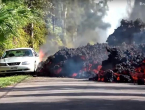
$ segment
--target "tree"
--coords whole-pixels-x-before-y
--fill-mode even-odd
[[[135,0],[134,6],[132,12],[130,16],[130,20],[135,20],[139,18],[144,22],[145,22],[145,17],[144,13],[145,9],[145,4],[144,6],[145,2],[144,0]]]
[[[16,2],[6,2],[5,4],[1,4],[0,15],[0,40],[1,42],[10,36],[10,34],[13,34],[14,36],[18,36],[17,33],[18,29],[23,27],[23,26],[27,25],[28,22],[33,19],[32,15],[29,9],[24,5],[23,6],[21,2],[14,3]]]
[[[73,42],[75,42],[76,41],[74,40],[82,37],[82,40],[85,35],[84,32],[88,32],[88,30],[91,34],[97,28],[104,29],[104,30],[108,28],[110,25],[106,23],[104,23],[102,19],[106,14],[107,9],[108,11],[107,0],[101,1],[97,3],[95,0],[68,0],[59,0],[59,2],[55,0],[53,0],[54,6],[56,11],[54,12],[59,12],[59,10],[61,14],[55,13],[55,17],[59,18],[57,19],[61,19],[60,21],[62,25],[61,24],[62,30],[62,35],[61,39],[62,39],[65,46],[68,46],[68,44],[72,43],[73,46]]]
[[[14,44],[16,38],[18,41],[22,38],[25,42],[25,46],[33,47],[37,49],[38,51],[39,46],[46,42],[46,37],[48,40],[49,44],[56,42],[58,46],[62,46],[73,47],[75,44],[77,38],[78,41],[80,37],[83,39],[85,35],[84,32],[88,32],[88,31],[92,34],[96,27],[103,29],[106,29],[109,25],[103,22],[102,19],[105,14],[106,14],[107,8],[107,0],[105,0],[102,2],[95,2],[95,0],[2,0],[2,6],[0,12],[0,32],[1,36],[0,39],[1,44],[10,45]],[[14,41],[9,44],[7,43],[10,39]],[[21,43],[18,43],[17,46],[21,46]],[[100,15],[97,13],[101,13]],[[6,46],[9,48],[11,47]]]
[[[33,9],[29,9],[25,3],[24,4],[24,0],[2,0],[2,2],[0,12],[0,45],[1,49],[0,55],[1,53],[1,52],[7,48],[22,47],[30,47],[30,42],[29,44],[30,39],[29,34],[25,27],[28,27],[31,22],[35,23],[37,26],[41,28],[41,30],[45,30],[43,31],[42,32],[38,31],[43,35],[44,35],[46,34],[45,29],[46,27],[43,25],[45,24],[44,21],[40,15],[42,14],[41,11],[42,10]],[[39,45],[39,42],[37,45],[35,42],[35,44],[38,50]],[[40,37],[43,39],[41,41],[39,38],[40,42],[44,41],[45,37],[45,35],[44,38]],[[36,31],[35,35],[40,34]],[[39,28],[35,28],[36,30]],[[39,24],[38,24],[38,22],[39,20]],[[43,34],[41,33],[44,32]],[[34,38],[33,40],[35,40]],[[40,44],[42,45],[41,43]]]

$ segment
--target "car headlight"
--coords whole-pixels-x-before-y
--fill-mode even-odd
[[[0,63],[0,66],[7,66],[6,63]]]
[[[26,62],[22,62],[22,65],[29,65],[31,63],[28,61],[24,61]]]

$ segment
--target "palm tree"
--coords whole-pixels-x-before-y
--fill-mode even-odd
[[[7,3],[1,3],[0,6],[0,41],[2,41],[6,39],[8,37],[9,37],[10,34],[13,34],[14,36],[18,36],[17,31],[18,29],[23,27],[29,23],[33,18],[33,14],[31,13],[30,9],[25,6],[25,5],[20,2],[9,2]]]

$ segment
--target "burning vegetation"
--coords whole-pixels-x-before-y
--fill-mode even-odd
[[[109,44],[105,43],[100,44],[98,43],[94,45],[88,45],[76,48],[69,48],[71,49],[65,48],[60,50],[56,53],[54,55],[47,57],[49,58],[45,61],[40,63],[40,67],[38,68],[39,74],[40,75],[42,75],[52,77],[65,77],[84,78],[88,78],[91,80],[101,81],[106,82],[120,82],[133,83],[144,84],[145,74],[145,43],[144,36],[143,36],[145,31],[144,29],[145,25],[141,20],[137,19],[138,20],[132,21],[122,20],[121,23],[120,27],[117,28],[112,35],[109,36],[107,41],[108,43]]]

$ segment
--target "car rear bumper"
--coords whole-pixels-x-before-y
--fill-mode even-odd
[[[9,73],[22,72],[34,72],[34,66],[27,65],[25,66],[26,65],[23,65],[19,66],[12,66],[0,67],[0,74],[5,73]]]

